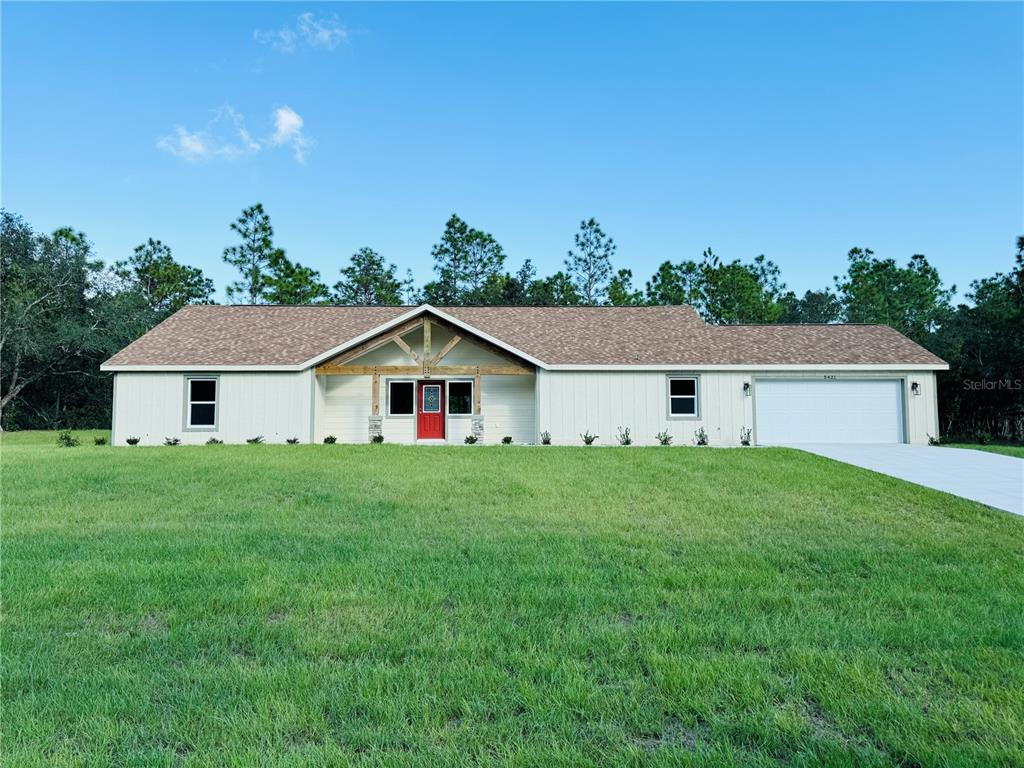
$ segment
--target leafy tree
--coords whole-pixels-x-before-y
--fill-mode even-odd
[[[171,314],[187,304],[210,302],[214,289],[213,281],[204,276],[201,269],[180,264],[173,259],[171,249],[160,241],[150,238],[147,242],[136,247],[131,257],[125,262],[114,264],[113,271],[119,278],[137,289],[151,310],[162,317]]]
[[[282,250],[275,247],[273,241],[273,228],[261,202],[243,210],[241,216],[229,226],[242,240],[241,244],[224,248],[223,258],[225,262],[239,270],[241,278],[227,286],[227,296],[232,302],[254,304],[265,303],[271,278],[270,273],[275,263],[279,263],[284,254]]]
[[[752,264],[745,264],[737,260],[724,264],[711,250],[706,249],[701,267],[703,287],[702,303],[699,308],[707,321],[718,324],[769,324],[778,321],[784,309],[781,299],[785,286],[780,280],[780,270],[775,264],[761,255],[755,258]]]
[[[424,297],[428,303],[443,305],[487,304],[488,297],[493,295],[495,279],[501,277],[505,258],[504,250],[491,235],[471,227],[454,213],[448,221],[440,242],[433,247],[432,253],[438,278],[424,287]]]
[[[703,301],[703,276],[700,264],[690,259],[676,264],[666,261],[661,264],[655,274],[645,285],[646,303],[653,305],[690,305],[699,308]]]
[[[826,288],[821,290],[807,290],[803,297],[799,298],[792,292],[787,293],[782,299],[784,309],[779,321],[783,323],[804,324],[824,324],[838,322],[842,315],[842,306],[837,296],[830,289]]]
[[[1024,335],[1021,331],[1024,326],[1024,236],[1017,239],[1015,266],[1008,274],[1001,273],[972,283],[967,298],[970,304],[962,303],[946,317],[930,342],[930,349],[950,364],[950,371],[938,374],[941,427],[944,433],[972,437],[980,431],[1008,439],[1024,439]]]
[[[591,306],[603,304],[607,301],[609,284],[612,276],[612,260],[617,248],[612,238],[608,237],[594,218],[581,222],[579,231],[574,237],[575,247],[568,252],[568,257],[565,262],[566,269],[581,304]]]
[[[529,294],[529,298],[531,306],[577,306],[581,303],[572,280],[564,272],[560,271],[546,278],[533,281]]]
[[[402,304],[403,295],[409,288],[412,278],[402,281],[397,278],[397,266],[388,263],[373,249],[364,246],[352,256],[350,265],[340,270],[343,279],[335,283],[333,299],[336,303],[346,305],[385,306]]]
[[[5,426],[10,426],[9,408],[35,387],[49,385],[60,375],[81,370],[83,354],[100,343],[99,323],[89,313],[89,297],[102,264],[93,258],[91,245],[83,234],[68,228],[58,229],[49,237],[35,235],[22,218],[4,211],[0,217],[0,285],[4,299],[0,304],[0,416]]]
[[[852,323],[876,323],[889,325],[919,343],[925,343],[949,313],[949,302],[956,288],[944,289],[938,271],[920,254],[912,256],[906,267],[899,267],[893,259],[878,260],[870,249],[853,248],[848,255],[849,262],[846,275],[835,279],[845,321]]]
[[[276,249],[270,261],[270,269],[266,278],[264,296],[269,303],[284,305],[297,305],[321,303],[329,298],[328,287],[321,282],[319,272],[289,260],[283,250]]]
[[[642,292],[633,288],[632,283],[632,271],[628,269],[620,269],[611,280],[608,289],[608,301],[613,306],[639,306],[645,304]]]

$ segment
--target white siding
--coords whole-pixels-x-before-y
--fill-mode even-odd
[[[581,445],[580,433],[587,431],[599,435],[598,444],[615,445],[619,427],[629,427],[635,445],[657,445],[656,434],[664,430],[672,434],[676,445],[691,444],[695,431],[703,426],[712,445],[739,445],[741,429],[755,427],[754,411],[757,378],[773,375],[771,371],[757,370],[742,372],[688,371],[680,368],[677,375],[696,375],[699,380],[699,409],[697,418],[669,418],[667,400],[668,372],[538,371],[537,430],[550,430],[554,444]],[[860,379],[869,376],[904,379],[908,442],[926,444],[929,435],[937,435],[935,399],[935,378],[932,372],[885,373],[836,371],[836,377]],[[821,379],[828,371],[786,373],[786,378],[806,376]],[[922,395],[910,395],[910,382],[921,383]],[[745,382],[752,384],[752,395],[745,396],[742,387]]]
[[[312,424],[311,418],[312,370],[292,373],[228,372],[209,374],[218,378],[217,426],[215,430],[185,430],[185,400],[186,372],[162,373],[116,373],[112,443],[123,446],[128,436],[141,437],[141,445],[161,445],[166,437],[177,437],[185,444],[205,443],[212,436],[229,443],[239,443],[261,434],[268,443],[279,443],[293,437],[309,443]]]

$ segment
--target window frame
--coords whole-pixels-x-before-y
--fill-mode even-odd
[[[397,378],[390,378],[386,380],[386,396],[387,406],[385,411],[388,418],[393,418],[404,419],[415,418],[417,413],[417,392],[415,379]],[[412,411],[409,413],[392,413],[392,406],[393,402],[391,386],[395,384],[408,384],[412,386]]]
[[[445,415],[454,418],[471,418],[474,414],[475,393],[474,389],[475,385],[473,379],[456,378],[446,380],[445,389],[446,402]],[[464,384],[470,385],[470,408],[468,413],[451,413],[451,406],[452,399],[450,393],[450,387],[451,383]]]
[[[197,374],[184,376],[184,400],[183,431],[194,432],[215,432],[219,430],[219,420],[220,410],[219,405],[221,388],[220,387],[220,375]],[[213,424],[192,425],[191,417],[191,407],[196,404],[205,405],[212,404],[214,408]],[[215,389],[213,401],[203,400],[192,400],[191,391],[191,385],[192,381],[213,381]]]
[[[666,376],[665,381],[667,418],[673,420],[699,420],[701,416],[701,408],[700,403],[701,387],[700,376],[696,374],[673,373]],[[673,380],[685,380],[694,382],[694,395],[672,395],[671,386]],[[672,412],[672,399],[687,400],[691,398],[694,402],[694,412],[690,414],[677,414]]]

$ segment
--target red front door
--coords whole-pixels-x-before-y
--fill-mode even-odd
[[[419,381],[418,386],[418,428],[417,435],[419,439],[445,439],[445,420],[444,383],[436,381]]]

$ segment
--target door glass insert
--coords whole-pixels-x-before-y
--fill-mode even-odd
[[[423,387],[423,412],[428,413],[439,413],[441,409],[440,404],[440,386],[436,385]]]

